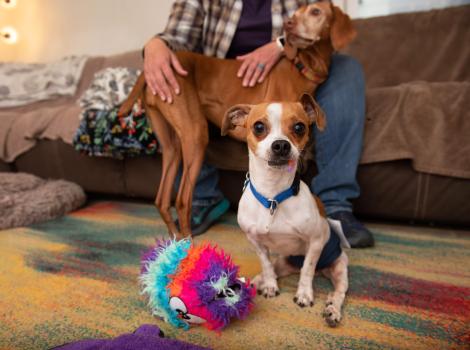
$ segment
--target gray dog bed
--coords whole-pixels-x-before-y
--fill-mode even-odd
[[[4,229],[14,227],[24,226],[56,218],[61,216],[79,207],[85,203],[86,197],[84,192],[81,187],[76,184],[62,180],[45,180],[29,174],[19,173],[0,172],[0,229]]]

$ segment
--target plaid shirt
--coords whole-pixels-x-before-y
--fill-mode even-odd
[[[236,30],[242,12],[243,0],[175,0],[167,25],[163,33],[157,34],[174,50],[184,50],[198,52],[211,56],[225,58]],[[317,0],[272,0],[272,40],[282,34],[283,19],[291,16],[297,8],[308,3],[313,3]]]

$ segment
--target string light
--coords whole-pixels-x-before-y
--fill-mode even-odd
[[[1,29],[0,30],[0,36],[1,40],[7,44],[14,44],[16,43],[18,39],[18,35],[16,30],[12,27],[5,27]]]
[[[0,28],[0,41],[7,44],[15,44],[18,40],[18,34],[15,28],[10,26],[6,26],[2,28]],[[17,4],[17,0],[0,0],[0,8],[2,7],[9,10],[9,9],[13,9]]]
[[[6,8],[12,8],[16,6],[17,2],[17,0],[0,0],[1,7],[2,6]]]

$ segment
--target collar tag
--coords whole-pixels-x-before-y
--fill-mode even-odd
[[[250,182],[249,172],[247,172],[246,175],[243,186],[242,191],[243,192],[245,191],[247,187]]]
[[[268,199],[269,204],[270,214],[271,216],[275,214],[274,213],[278,206],[278,201],[274,199]]]

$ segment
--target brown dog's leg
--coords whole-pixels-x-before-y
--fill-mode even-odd
[[[155,203],[159,211],[161,216],[168,228],[170,236],[174,238],[180,238],[178,231],[170,211],[172,190],[175,178],[181,159],[181,151],[180,142],[175,132],[169,124],[154,107],[146,106],[146,112],[151,124],[153,130],[156,135],[161,146],[162,154],[162,168],[161,179],[156,198]]]
[[[154,96],[147,90],[146,97],[172,127],[180,142],[183,169],[181,181],[176,200],[176,206],[180,227],[180,234],[176,238],[191,237],[191,232],[190,221],[191,215],[193,191],[204,158],[205,152],[208,142],[208,124],[200,106],[198,95],[193,83],[188,79],[177,76],[177,79],[182,91],[181,95],[176,95],[172,105],[164,102]],[[170,158],[168,162],[174,162]]]
[[[328,295],[325,308],[323,312],[324,317],[329,326],[336,327],[339,323],[341,319],[341,311],[342,307],[348,287],[348,256],[343,252],[334,263],[331,267],[324,271],[325,275],[330,278],[334,287],[334,291]]]
[[[193,194],[195,185],[203,162],[208,140],[208,128],[206,120],[202,119],[199,123],[192,124],[192,131],[186,131],[187,134],[181,135],[181,139],[183,163],[183,169],[180,187],[176,201],[176,207],[180,223],[181,234],[185,237],[191,236],[191,229],[190,224]]]

